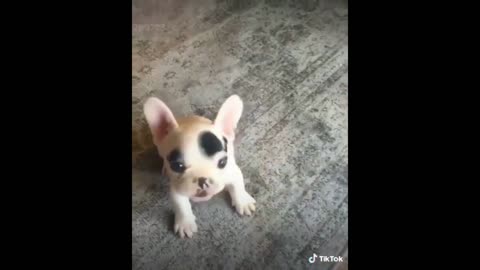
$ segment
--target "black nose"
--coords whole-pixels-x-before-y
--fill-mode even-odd
[[[204,189],[209,187],[207,182],[207,178],[203,177],[199,177],[201,178],[198,178],[198,184],[201,189]]]

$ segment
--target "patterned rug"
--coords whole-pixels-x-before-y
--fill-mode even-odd
[[[133,78],[133,108],[132,137],[133,172],[132,249],[133,269],[330,269],[336,265],[332,262],[309,263],[308,258],[314,253],[319,256],[343,256],[347,261],[348,207],[347,104],[348,72],[348,7],[344,1],[324,1],[314,9],[294,5],[289,1],[267,1],[234,7],[226,1],[210,1],[211,5],[200,5],[189,8],[181,8],[157,22],[145,20],[133,25]],[[194,204],[193,209],[199,229],[192,239],[181,239],[173,233],[173,213],[167,196],[168,182],[160,176],[161,163],[152,147],[151,138],[142,113],[142,106],[147,97],[156,96],[165,101],[176,114],[181,115],[195,113],[212,119],[222,103],[230,94],[238,94],[244,101],[244,112],[239,124],[235,143],[237,162],[245,175],[246,188],[257,201],[257,211],[253,217],[240,217],[231,206],[227,194],[221,194],[206,203]],[[142,13],[141,8],[135,7],[134,12]]]

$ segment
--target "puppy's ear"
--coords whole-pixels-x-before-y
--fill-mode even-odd
[[[160,100],[151,96],[145,103],[143,108],[146,119],[149,125],[150,129],[152,133],[153,140],[156,145],[160,143],[163,138],[168,134],[168,132],[177,127],[179,127],[170,109]]]
[[[229,140],[233,140],[235,136],[235,129],[242,114],[243,108],[243,103],[238,95],[232,95],[223,103],[218,113],[214,122],[215,125],[222,130],[224,134]]]

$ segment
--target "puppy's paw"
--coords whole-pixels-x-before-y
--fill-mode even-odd
[[[193,233],[197,232],[197,226],[195,220],[195,216],[186,217],[182,216],[177,217],[176,215],[175,219],[174,232],[179,234],[180,237],[183,238],[186,236],[190,238],[193,236]]]
[[[232,201],[232,204],[240,215],[244,215],[251,216],[256,209],[255,205],[256,201],[255,200],[251,195],[246,192],[239,194],[239,196],[236,196],[235,200]]]

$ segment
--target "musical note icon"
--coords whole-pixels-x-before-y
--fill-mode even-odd
[[[312,257],[308,257],[310,258],[308,259],[310,263],[314,263],[317,256],[314,252]]]

